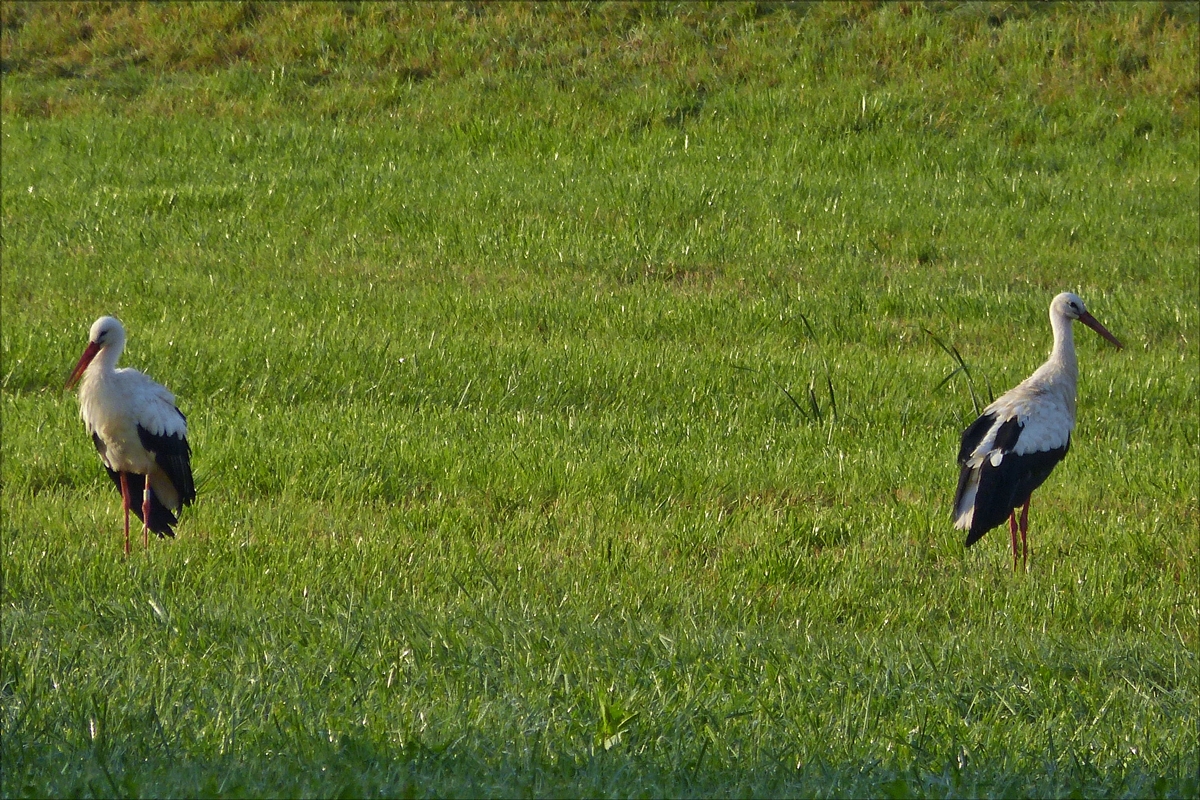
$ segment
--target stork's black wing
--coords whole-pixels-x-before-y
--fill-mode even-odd
[[[980,416],[963,432],[957,461],[960,465],[965,464],[973,451],[977,448],[996,421],[996,413],[988,413]]]
[[[1055,466],[1065,455],[1069,447],[1069,440],[1063,447],[1018,455],[1014,452],[1024,427],[1018,418],[1014,417],[1001,424],[992,447],[1003,454],[999,464],[993,465],[991,459],[985,459],[979,469],[979,485],[976,492],[972,522],[966,541],[968,547],[988,531],[1004,523],[1014,509],[1027,502],[1032,492],[1045,481]],[[969,468],[964,467],[959,486],[964,485]]]
[[[196,495],[190,461],[191,449],[184,435],[153,434],[139,424],[137,428],[140,441],[147,450],[154,453],[156,462],[172,483],[179,495],[181,508],[192,503]]]

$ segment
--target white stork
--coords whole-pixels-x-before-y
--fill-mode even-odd
[[[105,316],[96,320],[90,328],[89,342],[65,386],[69,389],[82,377],[79,390],[80,414],[110,477],[121,492],[124,510],[125,554],[129,553],[129,513],[131,509],[143,522],[144,546],[148,546],[149,530],[161,536],[175,536],[172,529],[183,506],[191,504],[196,496],[191,468],[185,416],[176,408],[173,393],[135,369],[115,367],[126,341],[125,329],[115,317]],[[130,499],[142,496],[140,508]]]
[[[1066,291],[1053,298],[1049,314],[1055,342],[1048,360],[1027,379],[997,399],[963,432],[958,458],[961,469],[953,508],[954,528],[968,531],[966,546],[1009,519],[1015,570],[1017,566],[1017,536],[1020,531],[1022,564],[1027,564],[1028,550],[1026,540],[1031,493],[1046,480],[1056,465],[1068,453],[1076,412],[1077,365],[1072,332],[1072,320],[1079,320],[1120,349],[1123,345],[1087,311],[1081,298]],[[1016,508],[1022,508],[1018,527]]]

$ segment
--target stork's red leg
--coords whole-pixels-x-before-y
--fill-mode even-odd
[[[149,530],[148,525],[150,516],[151,502],[151,486],[149,472],[145,476],[142,508],[143,512],[143,520],[144,548],[148,548],[148,536]]]
[[[1012,544],[1014,564],[1014,572],[1017,568],[1018,552],[1017,538],[1018,534],[1018,526],[1015,509],[1010,512],[1009,522]]]
[[[124,522],[124,533],[125,537],[124,548],[125,555],[128,556],[130,551],[129,540],[129,516],[131,505],[130,492],[128,484],[127,474],[123,470],[120,474],[120,486],[123,500]]]
[[[1020,527],[1022,550],[1022,559],[1024,565],[1027,571],[1028,550],[1027,545],[1028,517],[1028,513],[1030,505],[1030,500],[1027,500],[1022,509],[1020,520]]]

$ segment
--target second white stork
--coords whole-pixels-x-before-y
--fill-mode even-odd
[[[1066,456],[1076,416],[1076,392],[1078,372],[1071,322],[1078,319],[1120,349],[1123,345],[1085,309],[1084,303],[1075,293],[1063,292],[1052,300],[1049,314],[1055,342],[1048,360],[1031,376],[990,404],[962,435],[958,459],[961,469],[953,508],[954,528],[968,531],[966,542],[967,547],[1008,518],[1012,543],[1015,570],[1018,558],[1017,538],[1020,533],[1022,564],[1027,564],[1028,514],[1031,494],[1048,478],[1056,464]],[[1015,509],[1021,508],[1019,523]]]
[[[173,393],[133,368],[115,368],[126,341],[125,329],[115,317],[105,316],[96,320],[90,329],[89,342],[65,386],[69,389],[82,378],[79,391],[80,414],[108,473],[122,495],[124,510],[125,554],[129,553],[130,508],[143,522],[144,545],[148,546],[149,530],[162,536],[173,536],[181,508],[192,503],[196,496],[190,461],[186,419],[176,406]]]

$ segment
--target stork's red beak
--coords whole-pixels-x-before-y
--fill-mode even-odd
[[[95,342],[89,342],[74,369],[64,388],[68,389],[72,388],[79,379],[100,350],[101,346]]]
[[[1087,311],[1083,311],[1079,317],[1079,321],[1091,328],[1119,349],[1123,347],[1120,341],[1101,324]]]

